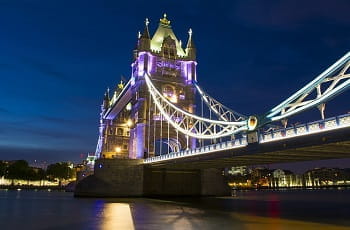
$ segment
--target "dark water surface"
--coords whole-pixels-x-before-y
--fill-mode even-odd
[[[20,191],[0,190],[0,230],[15,229],[111,229],[212,229],[218,230],[223,229],[289,229],[293,230],[310,229],[350,229],[350,189],[334,189],[332,190],[305,190],[263,191],[237,191],[233,197],[204,198],[154,199],[139,198],[135,199],[98,199],[74,198],[72,193],[53,191]]]

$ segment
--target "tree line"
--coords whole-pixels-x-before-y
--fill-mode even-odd
[[[16,180],[33,180],[31,181],[39,180],[43,180],[47,179],[50,180],[54,180],[58,179],[60,181],[64,179],[68,179],[74,177],[74,169],[70,168],[68,162],[63,162],[51,164],[46,169],[30,167],[27,161],[23,160],[18,160],[10,162],[0,161],[0,177],[3,177],[7,179]]]

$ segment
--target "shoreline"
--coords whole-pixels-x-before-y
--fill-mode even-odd
[[[326,185],[324,186],[305,186],[299,187],[301,186],[289,187],[249,187],[231,187],[231,190],[234,191],[243,191],[252,190],[256,191],[261,190],[270,190],[272,191],[277,190],[275,191],[282,190],[306,190],[315,189],[313,190],[322,189],[334,189],[345,188],[349,188],[350,190],[350,185]]]
[[[18,190],[16,191],[25,190],[57,190],[55,191],[60,190],[64,191],[66,190],[66,186],[38,186],[22,185],[23,186],[16,185],[10,186],[12,185],[1,185],[0,188],[0,190]]]

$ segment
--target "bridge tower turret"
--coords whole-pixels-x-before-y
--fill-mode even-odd
[[[169,127],[167,123],[156,108],[150,97],[144,78],[144,74],[148,74],[154,84],[161,93],[170,101],[185,110],[191,113],[195,113],[195,88],[191,81],[197,80],[196,71],[196,51],[192,36],[192,30],[190,30],[188,42],[186,48],[184,49],[181,42],[177,38],[172,29],[171,22],[164,13],[164,17],[160,19],[158,27],[151,39],[148,26],[150,22],[146,19],[144,32],[139,35],[138,44],[136,50],[134,50],[134,61],[132,65],[131,87],[132,95],[131,103],[132,107],[131,112],[131,119],[133,124],[130,130],[129,153],[129,158],[142,158],[160,154],[164,154],[168,151],[168,147],[162,147],[163,143],[167,144],[173,150],[180,148],[195,148],[195,140],[176,132],[175,128]]]
[[[172,29],[171,22],[164,13],[164,17],[160,19],[158,27],[152,37],[149,31],[149,20],[145,19],[145,26],[143,32],[139,34],[136,47],[133,52],[133,61],[131,65],[132,69],[130,81],[126,84],[122,81],[117,87],[111,98],[107,91],[101,108],[100,131],[98,145],[96,151],[96,158],[125,158],[138,159],[161,154],[186,148],[194,148],[196,140],[178,132],[170,125],[166,121],[156,107],[150,96],[144,77],[147,74],[155,86],[162,95],[178,107],[191,113],[195,113],[195,87],[192,80],[197,80],[196,71],[196,50],[192,35],[192,30],[189,31],[189,36],[186,48],[183,48],[180,40],[178,40]]]

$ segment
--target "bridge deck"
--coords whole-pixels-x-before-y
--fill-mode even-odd
[[[350,127],[346,127],[341,129],[331,130],[324,132],[316,133],[303,136],[297,136],[292,138],[282,139],[275,141],[249,145],[234,149],[229,149],[203,154],[196,154],[189,156],[146,164],[150,167],[164,168],[183,169],[221,168],[231,166],[252,165],[278,163],[317,160],[343,158],[350,158]]]

